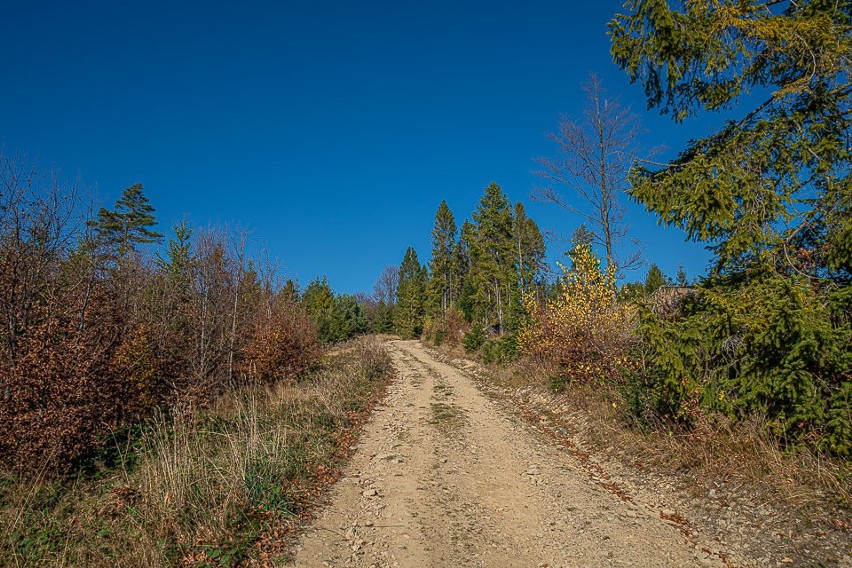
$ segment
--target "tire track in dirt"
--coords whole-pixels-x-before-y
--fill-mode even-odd
[[[386,401],[366,427],[352,461],[332,493],[332,500],[296,547],[295,566],[453,567],[686,566],[721,566],[719,559],[701,558],[676,527],[660,519],[659,513],[623,500],[590,480],[575,457],[528,427],[524,422],[483,395],[462,371],[432,358],[417,341],[394,341],[387,344],[400,375]]]

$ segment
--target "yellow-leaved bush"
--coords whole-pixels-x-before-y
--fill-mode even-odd
[[[620,380],[620,370],[630,365],[625,356],[630,339],[633,311],[630,307],[617,302],[615,276],[612,270],[601,270],[601,263],[588,245],[580,244],[570,254],[572,260],[571,267],[561,266],[563,272],[554,296],[542,301],[530,294],[524,300],[528,318],[518,333],[518,345],[521,353],[555,368],[558,380],[554,384],[558,386],[563,382],[578,382],[589,383],[601,380]]]

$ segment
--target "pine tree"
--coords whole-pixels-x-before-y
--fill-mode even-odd
[[[429,314],[438,316],[442,315],[452,306],[456,299],[455,295],[457,274],[454,265],[454,254],[456,246],[457,227],[453,215],[446,202],[442,201],[436,213],[434,225],[432,232],[432,255],[430,263],[431,277],[429,284]]]
[[[135,184],[124,190],[121,197],[116,201],[114,210],[100,209],[97,219],[88,223],[94,230],[96,238],[100,244],[116,252],[119,256],[123,256],[136,249],[138,244],[157,243],[162,239],[163,235],[151,228],[157,225],[154,215],[155,210],[143,193],[141,184]]]
[[[424,297],[426,289],[426,269],[421,266],[414,248],[408,246],[399,270],[399,281],[397,293],[397,300],[394,310],[394,321],[396,332],[404,338],[418,338],[422,332],[425,312]]]

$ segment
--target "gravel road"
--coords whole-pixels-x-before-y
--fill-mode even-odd
[[[483,395],[465,373],[432,357],[417,341],[392,341],[387,344],[399,373],[387,399],[367,425],[352,460],[333,492],[329,504],[296,546],[295,566],[424,567],[485,566],[489,567],[690,566],[726,566],[721,558],[684,537],[673,513],[617,496],[617,492],[591,479],[581,462],[495,401]]]

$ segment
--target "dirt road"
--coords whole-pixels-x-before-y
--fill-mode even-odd
[[[388,344],[400,375],[386,402],[367,426],[351,464],[333,491],[332,500],[298,545],[295,566],[432,567],[480,566],[497,567],[637,566],[724,566],[723,562],[684,537],[675,523],[665,521],[666,511],[620,498],[601,484],[591,480],[583,464],[494,401],[484,396],[464,373],[433,358],[418,342],[395,341]]]

